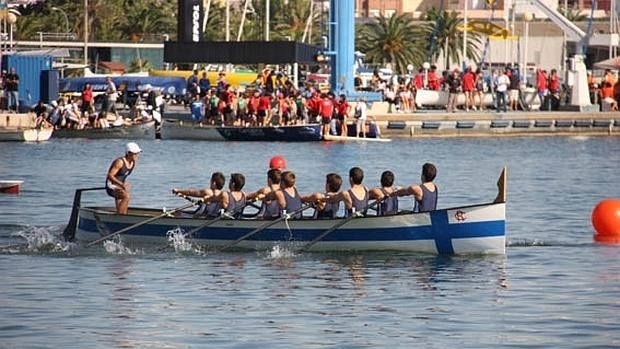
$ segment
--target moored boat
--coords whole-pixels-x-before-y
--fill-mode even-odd
[[[128,125],[108,127],[109,128],[96,128],[74,129],[59,129],[54,132],[54,137],[61,138],[77,138],[100,139],[155,139],[156,135],[155,124],[154,120],[149,122],[139,123]]]
[[[203,218],[177,217],[158,209],[130,208],[127,215],[116,214],[113,207],[80,207],[81,191],[99,188],[77,189],[71,219],[65,232],[65,236],[92,244],[116,235],[122,230],[122,240],[129,245],[149,243],[166,243],[169,232],[179,228],[186,232],[192,231],[191,237],[194,241],[217,249],[234,246],[242,249],[259,250],[269,249],[276,245],[311,251],[368,251],[391,250],[441,254],[505,254],[505,242],[506,170],[504,169],[498,183],[500,191],[495,201],[489,203],[448,208],[419,213],[405,211],[389,216],[371,216],[317,220],[309,218],[269,221],[248,217],[239,219],[218,218],[207,220]]]
[[[0,128],[0,141],[14,141],[37,142],[41,142],[49,140],[52,135],[54,131],[52,128]]]
[[[226,126],[216,126],[170,119],[165,119],[162,124],[161,133],[162,139],[200,140],[215,141],[271,141],[294,142],[308,142],[321,140],[321,135],[320,124],[281,126],[246,127]]]
[[[24,182],[21,180],[0,180],[0,193],[17,194],[20,192],[21,184]]]
[[[227,126],[217,126],[174,119],[165,119],[161,128],[161,139],[168,139],[196,140],[219,141],[270,141],[293,142],[338,141],[389,141],[389,139],[382,139],[378,136],[379,132],[375,123],[369,123],[368,128],[367,138],[355,138],[355,124],[349,124],[349,136],[333,136],[329,135],[324,138],[321,134],[321,124],[316,124],[277,126],[261,126],[249,127]]]

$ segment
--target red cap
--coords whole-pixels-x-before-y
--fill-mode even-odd
[[[286,161],[284,158],[284,157],[277,155],[279,156],[275,156],[270,159],[269,166],[272,169],[278,169],[282,170],[286,168],[287,166]]]

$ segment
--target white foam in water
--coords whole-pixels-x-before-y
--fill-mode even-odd
[[[65,241],[53,233],[50,229],[43,227],[33,227],[27,230],[18,232],[12,235],[15,236],[20,237],[25,240],[25,244],[23,245],[27,251],[34,252],[68,252],[76,247],[77,245],[73,243]]]
[[[273,246],[269,253],[268,258],[272,259],[289,258],[293,257],[296,255],[294,253],[286,248],[279,245],[274,245],[276,246]]]
[[[120,255],[135,255],[139,253],[139,251],[137,250],[132,250],[129,248],[123,245],[122,241],[120,239],[117,241],[107,240],[103,242],[103,246],[106,251],[107,252],[111,254]]]
[[[195,248],[184,231],[180,228],[175,228],[175,229],[168,231],[166,235],[169,243],[174,249],[177,252],[197,252],[197,253],[201,252],[199,248]]]

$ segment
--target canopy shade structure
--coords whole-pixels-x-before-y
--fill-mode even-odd
[[[319,47],[293,41],[248,41],[236,42],[214,41],[203,41],[199,42],[164,42],[164,61],[171,63],[214,63],[237,64],[279,64],[294,63],[307,64],[316,62],[317,55],[323,50]]]
[[[594,64],[594,67],[600,69],[620,69],[620,57],[615,57],[617,58],[613,58],[601,61]]]

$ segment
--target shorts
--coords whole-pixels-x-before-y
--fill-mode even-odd
[[[518,100],[519,90],[512,89],[508,91],[510,92],[509,96],[511,100]]]
[[[331,122],[331,117],[321,117],[321,124],[324,125],[329,125]]]

